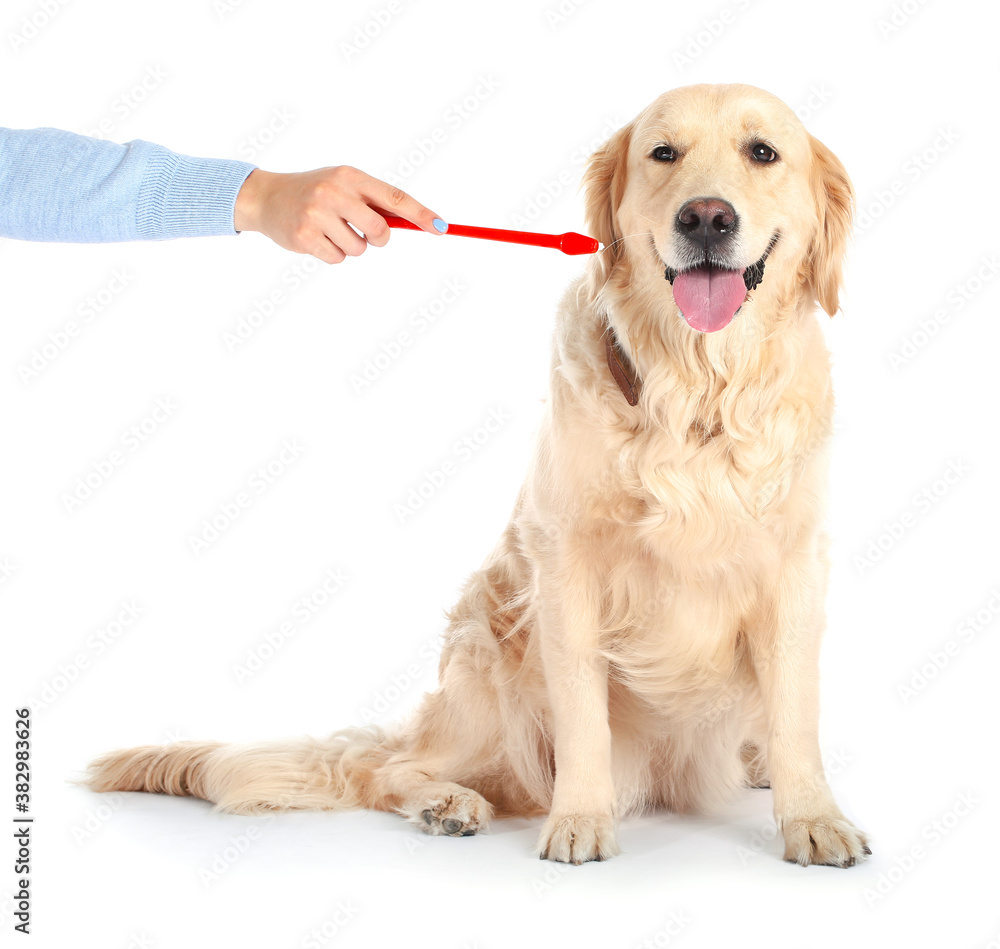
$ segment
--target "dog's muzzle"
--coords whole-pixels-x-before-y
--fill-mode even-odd
[[[670,267],[665,268],[665,278],[672,285],[674,299],[684,318],[692,328],[702,332],[716,332],[729,324],[744,302],[748,293],[760,285],[763,279],[765,263],[778,238],[777,232],[772,238],[762,256],[754,263],[742,269],[727,269],[709,262],[707,252],[705,261],[693,267],[679,271]]]

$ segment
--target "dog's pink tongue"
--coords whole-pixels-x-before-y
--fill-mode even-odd
[[[723,270],[711,267],[702,267],[678,273],[672,284],[674,299],[685,319],[692,328],[702,332],[715,332],[727,326],[746,297],[747,291],[742,271]]]

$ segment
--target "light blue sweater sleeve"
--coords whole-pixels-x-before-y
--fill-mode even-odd
[[[255,165],[235,160],[193,158],[140,139],[122,145],[56,129],[14,130],[0,127],[0,236],[26,240],[91,243],[234,234],[234,210],[237,193]]]

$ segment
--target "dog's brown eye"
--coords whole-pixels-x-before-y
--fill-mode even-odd
[[[676,152],[670,145],[658,145],[653,150],[650,157],[657,161],[664,162],[674,162],[678,156]]]
[[[762,163],[770,163],[775,162],[778,158],[776,151],[767,144],[760,142],[756,142],[750,145],[750,154],[753,160]]]

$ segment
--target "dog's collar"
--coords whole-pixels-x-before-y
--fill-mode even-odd
[[[637,404],[641,387],[641,382],[634,367],[628,357],[622,349],[612,327],[608,325],[604,334],[607,361],[611,374],[629,405],[633,406]]]

